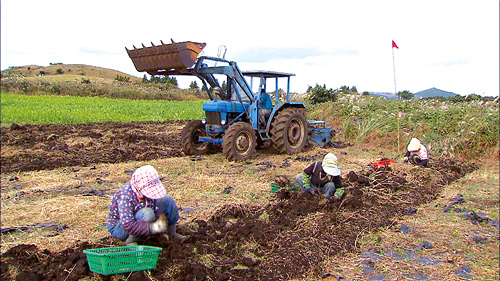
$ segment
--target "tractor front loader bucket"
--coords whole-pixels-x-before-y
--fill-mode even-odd
[[[142,44],[143,48],[135,48],[130,50],[126,48],[127,53],[132,60],[137,71],[142,72],[146,72],[151,75],[157,75],[166,73],[173,74],[177,73],[181,74],[195,63],[198,55],[206,45],[205,43],[198,43],[189,41],[176,43],[172,40],[172,44],[164,44],[161,40],[161,45],[156,46],[151,42],[152,46],[147,47]]]

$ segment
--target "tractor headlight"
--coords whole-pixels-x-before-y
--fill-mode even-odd
[[[226,120],[222,119],[224,120],[221,120],[221,125],[223,125],[223,126],[226,124]]]
[[[201,120],[202,124],[206,124],[206,118],[204,118]]]

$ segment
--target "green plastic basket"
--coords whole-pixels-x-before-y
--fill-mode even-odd
[[[271,188],[271,192],[274,193],[275,193],[280,190],[283,189],[289,189],[291,191],[298,191],[298,189],[294,187],[283,187],[279,186],[275,183],[274,182],[270,184]]]
[[[150,270],[156,268],[159,255],[163,248],[148,246],[126,246],[124,247],[116,247],[106,248],[90,249],[82,251],[86,254],[90,270],[93,272],[105,275],[115,274],[127,272]]]

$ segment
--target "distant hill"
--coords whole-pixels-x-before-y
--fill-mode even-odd
[[[10,67],[2,71],[2,93],[27,93],[53,95],[80,96],[80,97],[95,96],[118,99],[151,100],[163,100],[182,101],[206,99],[207,97],[200,92],[189,89],[182,89],[173,83],[168,83],[156,81],[143,82],[141,78],[137,77],[118,71],[89,65],[52,63],[50,66],[44,66],[33,65]]]
[[[131,81],[139,81],[142,79],[137,77],[118,71],[110,69],[87,65],[77,64],[68,64],[56,63],[49,66],[45,66],[31,65],[26,66],[12,67],[2,71],[2,76],[8,76],[12,75],[19,76],[32,77],[42,75],[58,75],[62,74],[79,75],[92,77],[96,77],[114,80],[117,76],[129,77]]]
[[[378,96],[383,97],[389,99],[397,99],[396,95],[394,93],[384,92],[370,92],[369,91],[370,95],[374,96]]]
[[[445,91],[432,87],[434,88],[432,88],[415,93],[415,98],[418,99],[422,98],[441,97],[447,97],[445,98],[456,96],[457,94],[450,92]]]
[[[415,93],[415,99],[425,98],[438,97],[452,97],[456,95],[458,95],[454,93],[445,91],[432,87],[434,88],[432,88]],[[394,93],[384,92],[368,92],[373,96],[377,96],[384,97],[388,99],[397,99],[396,95]]]

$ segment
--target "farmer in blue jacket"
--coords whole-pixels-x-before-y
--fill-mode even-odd
[[[266,127],[266,123],[272,111],[273,107],[272,100],[269,94],[264,91],[266,90],[262,89],[261,92],[261,96],[258,102],[259,109],[258,113],[259,121],[260,128],[264,128]]]
[[[138,168],[132,175],[130,181],[123,185],[115,194],[112,200],[107,218],[107,228],[113,237],[122,240],[128,245],[136,245],[140,236],[162,233],[167,233],[172,240],[180,241],[184,241],[186,237],[176,233],[176,224],[179,218],[178,208],[173,197],[166,194],[166,189],[160,181],[157,171],[152,166],[148,165]]]

